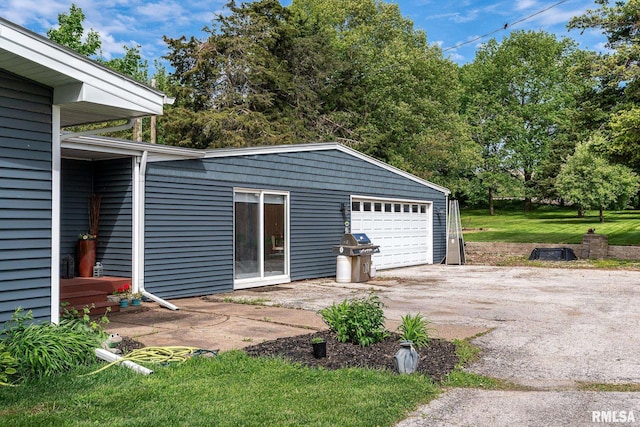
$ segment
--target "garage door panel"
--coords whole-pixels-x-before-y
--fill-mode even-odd
[[[388,201],[382,202],[371,199],[352,198],[354,202],[359,202],[360,210],[352,210],[351,216],[352,232],[356,233],[361,232],[366,233],[374,244],[380,245],[381,253],[373,255],[373,262],[378,269],[399,267],[426,263],[431,261],[429,257],[431,240],[429,222],[429,203],[409,203],[401,201]],[[364,206],[371,206],[371,210],[365,211]],[[400,207],[400,211],[396,213],[396,206]]]

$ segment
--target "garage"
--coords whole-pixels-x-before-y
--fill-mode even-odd
[[[366,233],[373,243],[380,246],[380,253],[373,256],[373,263],[377,269],[384,269],[423,264],[433,263],[432,201],[379,199],[352,196],[351,203],[351,233]]]

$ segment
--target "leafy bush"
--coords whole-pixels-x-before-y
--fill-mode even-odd
[[[401,340],[412,341],[416,347],[423,347],[427,345],[429,341],[428,329],[427,326],[429,322],[419,313],[413,316],[409,313],[402,317],[401,318],[401,323],[398,328],[401,336]]]
[[[383,340],[389,334],[384,328],[385,317],[383,310],[384,305],[376,295],[371,294],[366,298],[356,298],[349,300],[345,300],[341,303],[320,310],[319,313],[331,330],[336,332],[338,341],[343,342],[351,342],[363,346],[367,346]]]
[[[10,355],[18,361],[17,368],[17,376],[21,379],[27,379],[52,375],[65,372],[76,366],[90,363],[95,361],[94,348],[99,347],[103,335],[94,332],[81,320],[63,320],[59,325],[53,324],[34,324],[29,322],[33,319],[31,311],[23,315],[21,309],[17,309],[12,318],[7,324],[5,331],[6,337],[3,343]]]
[[[10,385],[9,381],[9,377],[17,373],[15,366],[17,365],[17,361],[5,348],[4,342],[0,340],[0,386],[6,386]]]
[[[95,308],[95,304],[91,304],[91,306],[84,306],[81,312],[67,302],[61,302],[62,314],[62,323],[68,322],[70,321],[74,323],[76,328],[82,328],[82,325],[87,328],[87,333],[95,333],[103,335],[106,339],[106,335],[104,332],[104,326],[110,322],[107,315],[111,311],[111,307],[106,307],[106,313],[98,320],[91,318],[91,310]]]

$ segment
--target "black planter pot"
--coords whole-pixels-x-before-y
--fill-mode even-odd
[[[326,357],[326,342],[322,342],[318,343],[312,343],[313,351],[313,356],[316,358],[322,358]]]

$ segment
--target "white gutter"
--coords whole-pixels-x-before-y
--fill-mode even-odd
[[[144,253],[145,207],[146,168],[148,157],[148,151],[145,150],[140,157],[136,159],[134,168],[133,219],[133,246],[132,250],[133,256],[132,270],[133,276],[133,292],[140,292],[145,297],[154,301],[163,306],[172,310],[178,310],[177,306],[157,296],[152,294],[144,289]]]
[[[166,160],[201,158],[205,157],[205,152],[201,150],[179,147],[122,140],[101,136],[95,136],[73,137],[71,136],[63,142],[62,148],[77,150],[116,154],[129,157],[141,156],[144,151],[149,151],[149,157],[146,162],[152,162]]]
[[[125,130],[131,129],[135,123],[135,119],[130,119],[126,124],[110,127],[97,129],[93,129],[79,132],[71,133],[62,135],[61,140],[66,140],[70,138],[78,137],[83,136],[91,136],[100,134]]]

